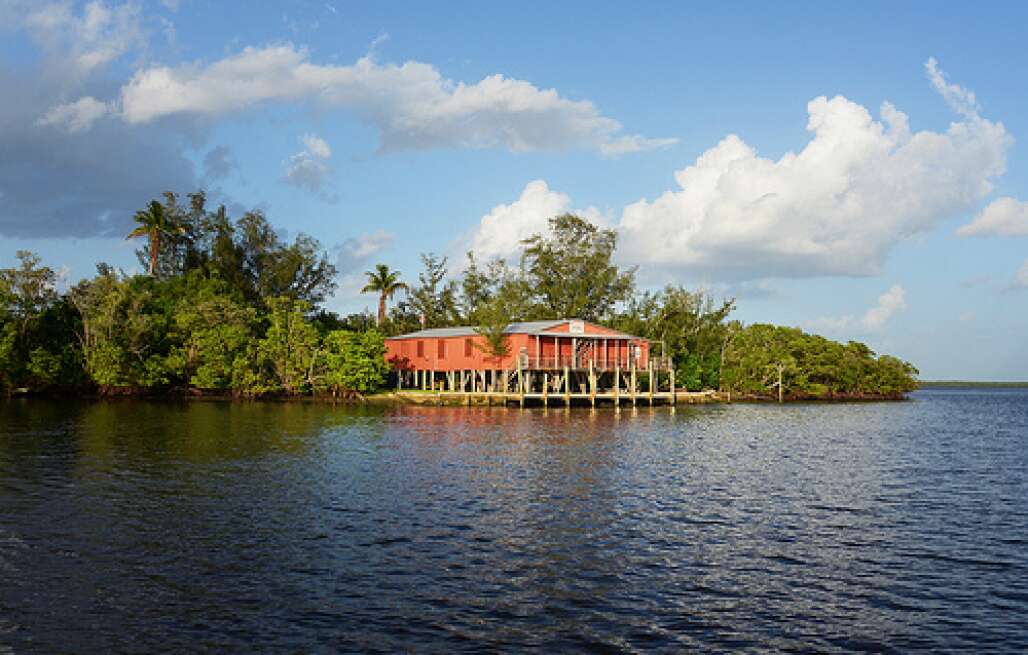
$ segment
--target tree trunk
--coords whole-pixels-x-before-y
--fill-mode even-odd
[[[149,237],[150,245],[150,275],[156,277],[157,265],[158,265],[159,243],[159,233],[155,232],[152,232]]]
[[[377,321],[378,319],[378,326],[381,327],[385,320],[386,316],[386,297],[384,293],[380,297]]]

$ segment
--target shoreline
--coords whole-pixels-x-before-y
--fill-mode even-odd
[[[209,393],[192,390],[177,390],[161,392],[150,392],[143,390],[117,389],[104,392],[33,391],[24,389],[17,389],[1,398],[8,400],[28,400],[32,399],[89,401],[134,400],[280,403],[307,403],[352,405],[460,406],[488,407],[519,406],[518,394],[423,391],[419,390],[383,391],[365,395],[336,396],[329,394],[305,395],[265,394],[256,396],[227,393]],[[685,405],[778,404],[777,395],[742,394],[713,391],[696,391],[676,390],[676,404]],[[908,393],[877,394],[861,393],[839,393],[823,395],[786,394],[783,404],[820,403],[902,402],[911,400]],[[597,407],[632,406],[628,395],[623,395],[618,406],[605,397],[597,397]],[[591,406],[588,397],[575,396],[570,407],[587,408]],[[550,397],[550,407],[565,407],[563,397],[556,394]],[[526,397],[526,407],[544,406],[537,397]],[[635,406],[650,406],[645,395],[640,393]],[[675,406],[663,399],[654,406]]]

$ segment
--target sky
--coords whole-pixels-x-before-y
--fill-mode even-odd
[[[842,341],[853,339],[915,363],[924,379],[1028,380],[1028,87],[1025,83],[1027,3],[761,3],[425,2],[347,3],[335,0],[285,2],[0,0],[0,266],[12,265],[17,249],[34,250],[69,283],[92,274],[98,261],[139,272],[134,243],[125,241],[135,211],[164,192],[201,190],[236,216],[257,207],[289,238],[304,232],[320,240],[340,270],[338,291],[326,305],[341,313],[373,308],[376,299],[359,294],[364,271],[381,261],[416,280],[422,252],[446,255],[457,273],[470,249],[482,260],[516,254],[519,240],[545,229],[547,217],[573,211],[619,233],[618,263],[637,267],[640,288],[677,284],[737,300],[737,319],[797,326]]]

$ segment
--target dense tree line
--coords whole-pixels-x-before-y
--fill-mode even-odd
[[[128,236],[145,238],[148,245],[137,253],[148,275],[127,275],[106,264],[97,265],[97,274],[58,294],[56,272],[25,251],[17,254],[21,265],[0,272],[0,383],[6,390],[27,389],[36,391],[92,388],[104,392],[188,389],[249,395],[320,392],[341,395],[369,392],[381,386],[387,376],[382,335],[366,325],[355,327],[316,306],[334,291],[336,271],[316,240],[301,234],[291,242],[283,241],[261,212],[249,212],[233,222],[222,207],[208,212],[203,193],[191,194],[184,208],[175,194],[166,194],[164,203],[154,202],[135,216],[140,226]]]
[[[0,270],[0,385],[5,389],[51,390],[92,388],[104,392],[188,389],[248,395],[370,392],[387,382],[383,336],[452,325],[476,325],[490,354],[501,355],[505,346],[504,327],[516,321],[575,317],[651,339],[675,364],[680,385],[693,389],[719,389],[740,394],[806,396],[903,393],[915,387],[914,367],[853,342],[844,345],[794,329],[763,325],[744,326],[730,318],[736,304],[678,286],[640,293],[636,290],[634,270],[615,265],[616,233],[569,214],[550,219],[548,232],[525,239],[518,261],[479,261],[472,252],[457,272],[444,257],[425,253],[416,283],[381,264],[368,271],[364,292],[376,296],[377,312],[340,317],[320,307],[335,290],[336,271],[317,240],[302,234],[286,242],[260,211],[249,211],[233,221],[222,206],[211,212],[201,191],[181,199],[170,192],[136,214],[137,228],[127,236],[146,240],[137,254],[146,275],[128,275],[105,264],[98,265],[96,275],[57,293],[57,273],[28,252],[18,252],[19,266]]]

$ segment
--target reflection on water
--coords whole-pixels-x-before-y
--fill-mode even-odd
[[[0,647],[43,652],[230,649],[319,650],[480,650],[809,649],[820,651],[947,649],[1018,652],[1028,647],[1028,394],[1021,392],[920,392],[912,403],[768,406],[751,405],[583,411],[421,407],[365,408],[307,403],[5,402],[0,412]]]

